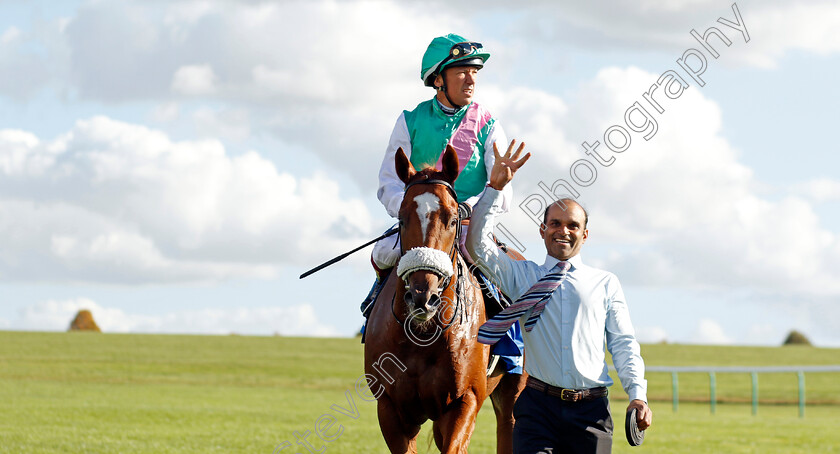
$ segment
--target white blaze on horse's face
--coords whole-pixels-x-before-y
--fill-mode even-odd
[[[437,212],[440,208],[440,200],[434,193],[424,193],[415,197],[414,200],[417,204],[417,212],[421,225],[423,239],[425,242],[429,222],[430,222],[432,213]]]

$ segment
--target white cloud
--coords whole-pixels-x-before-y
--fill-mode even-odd
[[[216,91],[216,81],[217,77],[210,65],[186,65],[178,68],[175,72],[172,79],[171,88],[174,93],[192,96],[211,95]]]
[[[803,51],[821,55],[835,54],[840,50],[840,39],[834,31],[840,24],[840,10],[833,1],[827,0],[803,3],[792,0],[767,1],[763,0],[743,0],[736,2],[750,39],[748,43],[741,31],[718,22],[719,17],[734,23],[738,21],[730,3],[700,0],[696,1],[666,1],[597,3],[569,1],[558,2],[535,1],[517,4],[517,14],[508,26],[510,41],[548,42],[565,47],[578,48],[587,52],[614,51],[618,50],[678,52],[678,56],[688,48],[701,49],[701,45],[689,34],[692,29],[702,35],[709,27],[716,27],[733,43],[728,47],[715,36],[708,41],[723,57],[727,64],[773,67],[780,58],[793,51]],[[485,4],[484,12],[489,10],[503,13],[510,5],[506,2],[492,2]]]
[[[269,335],[274,334],[294,336],[336,336],[340,334],[334,328],[319,322],[312,306],[308,304],[284,307],[248,307],[225,309],[207,309],[171,312],[154,315],[131,313],[115,308],[105,307],[86,297],[66,300],[50,300],[37,303],[21,309],[18,321],[10,327],[17,329],[49,331],[66,331],[78,311],[84,309],[90,310],[97,324],[103,332],[132,333],[243,334]]]
[[[482,15],[510,18],[509,26],[484,34],[494,45],[494,61],[507,63],[494,69],[503,79],[508,65],[535,64],[527,56],[566,53],[569,46],[589,51],[617,50],[681,52],[690,46],[701,47],[688,33],[716,25],[734,42],[723,54],[728,65],[749,62],[767,67],[791,51],[803,50],[824,55],[840,51],[840,39],[833,32],[840,22],[840,13],[833,2],[753,1],[737,2],[752,38],[747,44],[738,31],[716,22],[719,17],[735,20],[730,5],[709,1],[632,3],[603,5],[590,2],[527,2],[517,5],[517,14],[510,16],[508,2],[487,5],[484,9],[455,17],[438,8],[420,7],[398,2],[298,2],[262,3],[211,1],[167,3],[132,2],[95,2],[82,5],[71,20],[64,18],[43,26],[47,29],[30,36],[13,27],[6,30],[16,47],[0,57],[0,68],[16,65],[23,78],[6,82],[10,96],[25,82],[41,87],[53,83],[81,98],[102,101],[161,100],[173,92],[233,103],[234,107],[260,110],[271,125],[301,108],[320,102],[330,107],[312,115],[310,124],[338,107],[345,122],[354,113],[393,123],[394,112],[429,94],[420,85],[418,70],[420,57],[431,36],[455,30],[467,35],[481,35],[475,24]],[[45,53],[26,55],[26,46],[44,48]],[[539,72],[551,67],[547,62],[533,69]]]
[[[174,102],[165,102],[155,107],[151,114],[151,119],[156,122],[161,123],[170,122],[178,118],[180,111],[179,103]]]
[[[292,69],[271,69],[262,64],[255,66],[252,71],[253,80],[257,89],[269,96],[275,96],[304,99],[315,102],[326,103],[336,102],[339,94],[339,79],[332,74],[323,62],[310,61],[305,63],[300,67]]]
[[[607,68],[564,100],[548,94],[515,88],[504,91],[492,89],[489,97],[507,120],[505,126],[512,136],[526,140],[534,156],[516,178],[517,204],[533,194],[547,195],[536,185],[539,181],[550,187],[562,178],[578,191],[590,212],[590,242],[614,251],[599,264],[617,273],[626,283],[717,290],[740,288],[811,298],[840,294],[840,284],[831,271],[840,263],[840,243],[836,234],[824,228],[809,201],[792,195],[776,199],[765,198],[751,170],[738,160],[738,151],[721,136],[722,119],[719,107],[693,85],[674,101],[659,95],[664,114],[651,113],[658,125],[657,133],[647,142],[640,133],[631,132],[631,146],[622,153],[612,153],[604,144],[603,133],[614,123],[625,127],[624,112],[638,100],[651,112],[656,112],[640,96],[659,76],[634,68]],[[573,162],[586,158],[598,172],[590,187],[575,183],[570,173]],[[536,227],[518,206],[507,227],[515,226],[528,239]],[[601,142],[598,151],[604,159],[615,159],[609,166],[598,164],[595,158],[583,154],[582,142]]]
[[[16,26],[11,26],[5,30],[0,37],[0,44],[8,44],[13,42],[21,36],[21,32]]]
[[[194,121],[196,126],[197,134],[202,137],[212,137],[237,141],[243,141],[250,136],[250,120],[248,111],[243,109],[216,110],[207,108],[202,108],[195,111],[193,114]]]
[[[754,42],[750,41],[750,48],[747,54],[748,60],[758,66],[774,67],[777,61],[788,52],[800,50],[822,55],[834,54],[840,51],[840,38],[835,31],[840,24],[840,10],[835,2],[823,1],[803,3],[790,1],[764,8],[757,7],[753,18],[744,17],[744,22],[751,21],[749,29],[752,36],[762,37]]]
[[[720,345],[733,344],[733,339],[726,335],[720,324],[713,320],[709,319],[702,319],[699,320],[691,338],[692,342],[697,344]]]
[[[201,2],[196,7],[181,5],[150,5],[144,2],[123,2],[119,5],[99,4],[81,8],[66,32],[67,46],[74,50],[72,68],[82,94],[96,99],[121,100],[167,95],[170,88],[178,92],[209,95],[214,93],[232,101],[246,101],[259,105],[271,100],[276,108],[287,102],[301,103],[326,102],[346,105],[380,95],[385,90],[421,86],[417,67],[431,30],[443,30],[466,23],[436,12],[395,2],[359,2],[343,3],[319,2],[260,4],[217,2]],[[99,61],[117,62],[103,67]],[[114,38],[103,41],[104,34]]]
[[[101,117],[79,121],[72,130],[52,141],[42,141],[27,132],[0,131],[0,223],[0,239],[6,252],[0,260],[0,274],[7,278],[76,280],[118,282],[210,280],[235,276],[270,276],[276,274],[283,263],[311,263],[333,252],[346,250],[372,233],[372,220],[362,200],[344,198],[338,184],[322,173],[300,178],[281,171],[255,151],[231,157],[217,140],[173,142],[162,132]]]
[[[72,18],[60,18],[39,26],[38,33],[22,33],[17,25],[7,28],[0,38],[8,49],[0,50],[0,69],[11,69],[0,89],[15,97],[14,88],[26,88],[25,95],[51,84],[85,99],[104,101],[159,100],[173,92],[222,99],[233,103],[274,108],[288,106],[276,115],[284,115],[298,106],[320,102],[342,107],[374,100],[380,105],[366,110],[368,114],[377,114],[383,106],[403,109],[414,93],[426,93],[419,84],[419,59],[430,37],[455,30],[470,37],[482,35],[477,25],[504,16],[507,25],[482,34],[499,49],[494,55],[509,64],[533,63],[532,54],[547,62],[575,47],[590,52],[625,50],[637,52],[661,51],[679,53],[690,47],[701,47],[688,32],[718,26],[734,43],[722,53],[727,64],[771,66],[788,52],[800,50],[826,56],[840,51],[840,40],[834,32],[840,24],[840,12],[833,1],[808,2],[743,0],[737,3],[752,39],[747,44],[740,32],[715,21],[720,17],[735,21],[731,5],[708,1],[627,3],[559,2],[530,1],[518,4],[512,16],[509,2],[491,2],[483,8],[454,16],[439,8],[396,2],[291,2],[265,3],[210,1],[158,3],[132,1],[87,3],[78,8]],[[28,52],[33,46],[43,50],[37,53]],[[509,61],[512,52],[520,58]]]
[[[426,46],[433,35],[474,28],[467,20],[433,9],[397,2],[293,2],[261,3],[212,1],[169,4],[127,1],[118,3],[98,2],[82,5],[61,33],[54,23],[45,43],[32,36],[29,45],[44,46],[49,52],[32,60],[40,66],[13,85],[11,79],[0,80],[0,93],[6,83],[12,97],[33,91],[19,88],[26,82],[42,88],[52,84],[75,99],[111,104],[149,101],[160,107],[174,95],[189,96],[190,104],[184,103],[178,113],[173,109],[156,107],[151,117],[168,122],[176,113],[195,120],[199,135],[228,120],[220,112],[237,112],[244,122],[236,121],[228,138],[239,140],[244,134],[267,133],[317,154],[329,168],[350,174],[358,184],[373,192],[375,180],[369,176],[370,163],[382,158],[389,133],[400,111],[430,97],[433,92],[420,82],[419,65]],[[9,74],[15,74],[21,62],[19,52],[9,58]],[[217,113],[210,119],[208,113],[210,108]]]
[[[203,18],[213,13],[216,7],[215,2],[200,0],[195,1],[191,0],[169,5],[164,14],[163,23],[169,32],[169,35],[174,42],[182,42],[187,39],[190,29]]]
[[[465,34],[481,35],[469,16],[458,18],[439,13],[437,8],[421,8],[397,2],[364,3],[302,2],[263,4],[200,1],[172,4],[133,2],[87,4],[79,9],[64,33],[48,34],[54,54],[41,63],[57,66],[41,73],[61,78],[57,83],[83,100],[112,101],[152,100],[159,104],[174,92],[213,103],[213,109],[201,105],[192,115],[200,135],[218,126],[230,125],[225,137],[235,139],[267,131],[289,143],[302,143],[308,151],[319,154],[330,168],[349,173],[362,188],[373,190],[368,164],[380,158],[390,130],[400,110],[428,97],[431,92],[420,85],[418,70],[420,57],[431,36],[455,30]],[[619,49],[680,51],[697,44],[687,32],[714,25],[726,31],[734,43],[725,53],[729,62],[775,60],[793,48],[832,53],[834,15],[828,3],[801,5],[789,1],[740,3],[742,17],[756,38],[745,44],[737,32],[714,21],[719,17],[734,19],[730,6],[704,1],[601,6],[583,2],[565,2],[561,7],[544,1],[520,4],[508,32],[484,33],[494,44],[494,74],[501,80],[525,59],[524,55],[564,52],[567,44],[588,50]],[[503,15],[508,3],[488,7],[487,13]],[[156,111],[156,118],[172,119],[172,108]],[[549,63],[535,65],[534,72],[547,71]],[[528,115],[544,124],[551,117]],[[527,100],[541,97],[540,90],[534,90]],[[764,30],[785,30],[792,33],[769,33]],[[228,112],[238,112],[231,123]],[[579,112],[566,120],[574,122]]]
[[[50,153],[43,153],[36,157],[33,151],[39,144],[38,138],[34,135],[25,131],[15,130],[2,130],[0,133],[0,143],[3,143],[3,151],[0,155],[0,169],[7,175],[23,173],[41,173],[45,167],[52,165],[54,161]]]
[[[794,186],[791,190],[793,192],[809,198],[819,203],[840,201],[840,180],[825,178],[817,178]]]

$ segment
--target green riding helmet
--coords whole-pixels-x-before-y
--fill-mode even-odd
[[[447,67],[468,66],[483,67],[484,62],[490,57],[489,52],[485,51],[480,43],[472,42],[457,34],[447,34],[449,35],[434,38],[423,55],[421,71],[421,78],[424,82],[425,86],[434,87],[434,78]]]

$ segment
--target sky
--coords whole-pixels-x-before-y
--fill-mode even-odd
[[[434,96],[420,81],[420,60],[433,37],[453,32],[482,43],[492,54],[479,76],[475,99],[493,112],[509,138],[525,141],[533,157],[515,178],[512,211],[500,217],[500,237],[540,264],[546,256],[533,219],[551,192],[574,192],[590,214],[590,236],[581,254],[586,263],[614,272],[623,284],[639,341],[733,345],[779,345],[793,328],[805,334],[818,346],[840,347],[840,161],[836,131],[840,113],[840,33],[840,7],[834,2],[688,0],[617,2],[546,1],[459,3],[432,2],[288,1],[164,1],[0,2],[0,278],[0,330],[63,331],[79,309],[89,309],[105,332],[353,336],[363,323],[358,307],[373,282],[369,248],[302,280],[299,274],[378,235],[393,223],[376,198],[377,177],[390,133],[400,112]]]

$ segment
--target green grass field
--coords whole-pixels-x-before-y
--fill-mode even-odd
[[[347,453],[385,453],[377,423],[375,405],[355,390],[355,382],[362,374],[362,347],[356,339],[307,339],[275,337],[124,335],[109,334],[0,332],[0,453],[271,453],[287,440],[292,447],[281,452],[311,452],[296,444],[296,437],[306,437],[314,452]],[[617,428],[613,452],[720,453],[811,453],[840,452],[840,373],[806,373],[808,405],[805,418],[798,418],[796,374],[760,374],[760,399],[765,402],[754,417],[751,413],[749,374],[717,374],[719,404],[715,415],[709,414],[707,374],[680,374],[680,411],[672,412],[670,374],[648,374],[654,424],[641,448],[630,448],[623,439],[623,428]],[[642,352],[648,365],[805,365],[840,364],[840,350],[803,347],[767,348],[645,345]],[[481,411],[469,452],[494,453],[494,422],[489,402]],[[622,423],[626,397],[617,385],[610,390],[616,422]],[[436,452],[428,447],[428,426],[421,435],[422,452]],[[317,423],[330,442],[315,436]]]

